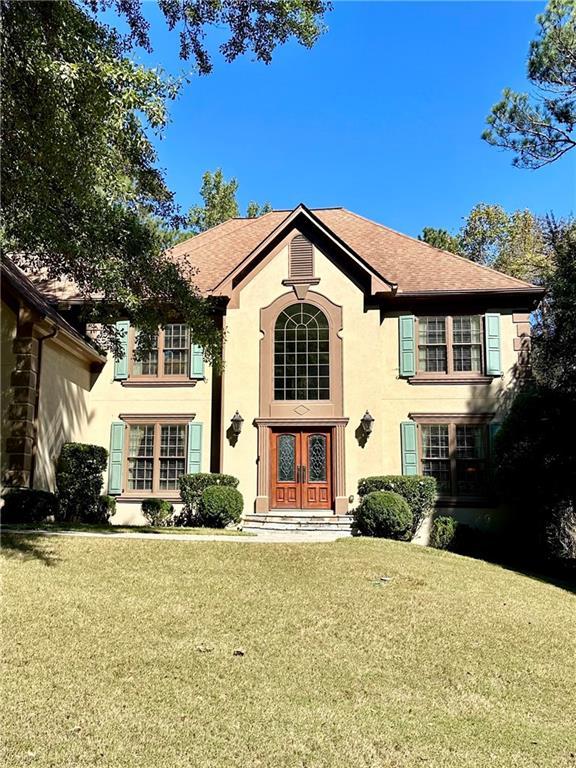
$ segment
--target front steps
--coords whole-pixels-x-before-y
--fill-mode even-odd
[[[266,513],[245,515],[242,522],[242,530],[247,531],[275,531],[339,533],[344,536],[351,534],[352,515],[336,515],[327,510],[277,510]]]

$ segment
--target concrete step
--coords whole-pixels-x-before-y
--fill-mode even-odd
[[[246,515],[243,519],[243,530],[295,531],[312,532],[310,531],[340,532],[344,535],[351,532],[352,515],[315,515],[311,516],[278,514],[271,513],[269,514],[258,514]]]

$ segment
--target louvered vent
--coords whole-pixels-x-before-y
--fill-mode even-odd
[[[305,278],[313,276],[313,247],[311,242],[302,235],[296,235],[291,241],[289,250],[290,258],[290,278]]]

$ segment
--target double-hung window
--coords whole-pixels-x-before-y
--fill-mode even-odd
[[[466,316],[428,316],[418,318],[418,373],[425,374],[481,375],[483,369],[483,336],[482,317],[478,315]]]
[[[449,423],[420,424],[420,457],[422,474],[436,478],[438,491],[440,497],[481,497],[486,495],[487,428],[485,424]]]
[[[145,422],[129,424],[126,476],[127,480],[126,486],[128,493],[135,494],[141,493],[145,494],[163,492],[174,493],[178,492],[180,476],[186,473],[187,423],[166,423],[156,422],[151,419]]]
[[[131,367],[130,374],[131,378],[168,379],[185,379],[189,377],[190,365],[190,330],[185,324],[173,323],[165,326],[159,331],[152,348],[142,353],[137,352],[137,334],[132,332],[131,357]]]

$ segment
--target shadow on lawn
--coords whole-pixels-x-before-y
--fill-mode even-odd
[[[27,560],[36,559],[41,561],[47,566],[52,566],[56,565],[59,559],[50,546],[47,538],[38,534],[2,533],[0,544],[0,552],[3,558],[17,558],[23,560]],[[40,546],[38,540],[43,540]]]

